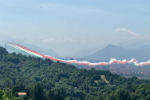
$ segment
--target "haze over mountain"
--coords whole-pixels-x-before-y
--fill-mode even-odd
[[[146,61],[150,58],[150,54],[149,49],[150,51],[150,46],[148,45],[143,46],[135,49],[130,49],[119,46],[113,45],[109,45],[104,48],[88,56],[80,58],[80,59],[85,60],[92,61],[96,62],[94,61],[108,61],[112,58],[121,59],[127,59],[129,60],[133,58],[137,59],[139,61]]]

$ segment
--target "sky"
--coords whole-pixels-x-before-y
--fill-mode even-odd
[[[150,42],[150,0],[0,0],[0,45],[4,45],[7,42],[11,42],[11,41],[19,43],[26,43],[41,47],[46,49],[51,48],[61,56],[72,56],[78,53],[84,55],[89,54],[98,50],[110,44],[117,45],[129,48],[135,48],[140,46],[149,44]]]

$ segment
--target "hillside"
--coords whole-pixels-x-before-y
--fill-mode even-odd
[[[26,99],[27,100],[59,100],[149,100],[150,98],[150,81],[144,80],[140,80],[135,77],[131,78],[128,79],[115,74],[112,74],[108,71],[103,71],[91,69],[91,70],[82,69],[78,69],[72,65],[70,65],[58,62],[53,62],[50,60],[24,56],[20,54],[14,54],[16,53],[9,54],[5,49],[0,47],[0,88],[4,89],[7,88],[11,89],[13,96],[16,96],[16,93],[20,91],[25,91],[29,94],[25,97]],[[1,96],[0,99],[1,100]]]
[[[143,79],[150,80],[150,66],[146,65],[148,66],[136,66],[132,64],[110,64],[112,65],[102,66],[95,66],[94,68],[97,70],[101,70],[110,71],[111,73],[118,74],[118,75],[126,77],[126,78],[130,78],[135,76],[136,77],[140,79]],[[91,68],[90,66],[78,65],[74,65],[78,68],[83,69],[91,69]]]

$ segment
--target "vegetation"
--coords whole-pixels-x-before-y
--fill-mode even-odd
[[[19,100],[23,98],[25,99],[23,100],[150,100],[150,81],[146,80],[140,80],[135,77],[131,78],[125,78],[115,74],[112,74],[108,71],[101,71],[93,69],[89,70],[83,69],[78,69],[71,65],[58,62],[53,62],[50,60],[24,56],[20,54],[14,54],[16,53],[9,54],[5,49],[0,47],[0,100]],[[18,97],[17,93],[19,92],[26,92],[27,94],[26,96],[22,97]]]

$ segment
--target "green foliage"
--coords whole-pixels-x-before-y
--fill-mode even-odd
[[[34,88],[34,93],[33,91],[34,95],[33,94],[34,98],[33,96],[34,100],[45,100],[44,93],[44,92],[40,84],[37,84]]]
[[[117,99],[118,100],[130,100],[130,98],[129,91],[123,88],[120,88],[115,91],[115,95]]]
[[[134,77],[135,78],[128,78],[128,79],[115,74],[112,74],[108,71],[102,71],[93,69],[89,70],[82,69],[78,69],[72,65],[67,64],[59,62],[54,62],[50,60],[31,57],[27,57],[20,54],[16,54],[14,53],[10,54],[2,48],[0,48],[1,59],[0,60],[0,88],[3,88],[3,90],[0,90],[0,96],[1,98],[5,97],[9,99],[10,98],[16,98],[10,100],[16,100],[21,98],[17,97],[17,92],[27,92],[27,96],[23,97],[21,97],[25,99],[24,100],[56,100],[150,100],[150,81],[146,80],[140,80]],[[5,92],[4,91],[5,87],[10,89]],[[6,94],[6,96],[3,95]],[[1,99],[4,100],[6,99]]]
[[[9,89],[0,89],[0,100],[21,100],[21,98],[19,97],[15,97],[11,94],[11,90]]]
[[[4,55],[8,54],[8,53],[5,48],[0,47],[0,55]]]

